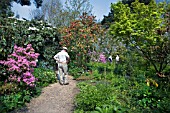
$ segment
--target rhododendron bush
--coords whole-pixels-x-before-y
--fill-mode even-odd
[[[0,60],[6,60],[9,54],[10,54],[13,52],[14,44],[19,45],[17,46],[23,47],[28,44],[32,44],[32,46],[35,50],[37,52],[42,55],[40,56],[39,57],[39,64],[44,66],[46,67],[47,66],[51,68],[55,65],[55,62],[52,60],[51,59],[56,53],[57,52],[56,49],[58,49],[59,45],[58,31],[57,28],[52,26],[48,23],[43,21],[39,21],[33,20],[29,21],[18,19],[12,17],[4,18],[0,17]],[[2,69],[0,69],[0,73],[2,73]]]
[[[39,55],[38,53],[35,53],[34,49],[33,49],[31,44],[28,44],[26,48],[20,47],[19,48],[16,44],[14,47],[13,53],[10,55],[8,55],[8,57],[6,61],[2,61],[1,59],[0,64],[2,64],[7,67],[7,73],[5,74],[10,75],[7,77],[7,81],[20,83],[21,82],[25,83],[28,86],[34,87],[35,85],[36,78],[32,75],[32,74],[34,70],[35,65],[36,67],[36,61]]]

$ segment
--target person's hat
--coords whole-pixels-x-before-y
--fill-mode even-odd
[[[64,50],[67,50],[67,47],[63,47]]]

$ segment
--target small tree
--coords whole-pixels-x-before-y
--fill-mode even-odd
[[[82,13],[86,12],[89,16],[92,12],[92,8],[93,8],[89,1],[90,0],[66,0],[65,5],[66,6],[65,9],[66,12],[69,12],[69,15],[66,15],[70,18],[70,22],[75,20],[78,19],[79,19],[79,18],[82,14]]]
[[[99,24],[95,23],[95,17],[93,16],[89,16],[85,13],[83,13],[83,14],[80,18],[82,19],[74,21],[73,21],[69,27],[62,28],[61,31],[62,36],[61,39],[60,44],[68,47],[70,51],[74,52],[75,59],[80,59],[78,60],[78,64],[80,67],[83,63],[84,62],[88,62],[88,52],[93,50],[95,49],[94,46],[97,42],[99,37],[101,37],[103,35],[103,31]]]
[[[163,71],[169,63],[169,61],[168,57],[170,53],[170,40],[168,36],[167,35],[167,26],[168,24],[166,20],[167,19],[166,15],[164,15],[168,13],[163,9],[165,8],[165,4],[162,3],[157,5],[154,0],[150,0],[152,1],[147,5],[136,0],[136,1],[132,3],[132,9],[127,5],[125,5],[120,2],[116,4],[112,4],[111,8],[114,10],[114,18],[115,22],[111,25],[110,29],[110,33],[123,42],[126,46],[127,47],[135,47],[142,56],[146,59],[153,65],[155,70],[159,76],[160,76],[164,75],[162,73]]]

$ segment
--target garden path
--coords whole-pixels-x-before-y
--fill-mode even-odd
[[[39,97],[35,98],[32,99],[30,103],[28,103],[26,109],[22,110],[16,113],[73,113],[74,107],[74,98],[75,96],[78,92],[78,88],[76,88],[76,81],[72,79],[74,78],[71,76],[69,76],[69,85],[61,85],[58,83],[51,84],[50,86],[43,88],[42,93]]]

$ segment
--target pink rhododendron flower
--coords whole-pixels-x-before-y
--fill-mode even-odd
[[[0,64],[4,64],[6,62],[2,60],[1,59]]]
[[[35,67],[36,65],[36,61],[31,61],[30,64],[31,65]]]
[[[21,81],[21,77],[18,77],[17,80],[17,82],[20,82]]]
[[[36,79],[32,74],[34,70],[34,68],[36,65],[36,59],[38,58],[39,54],[34,52],[34,49],[33,49],[31,44],[28,44],[26,48],[19,47],[16,45],[14,46],[14,50],[12,54],[10,55],[8,55],[8,57],[7,61],[0,60],[0,64],[6,65],[8,67],[9,73],[11,73],[9,77],[7,78],[11,81],[21,82],[21,81],[27,84],[27,85],[32,87],[36,85],[35,84]]]

